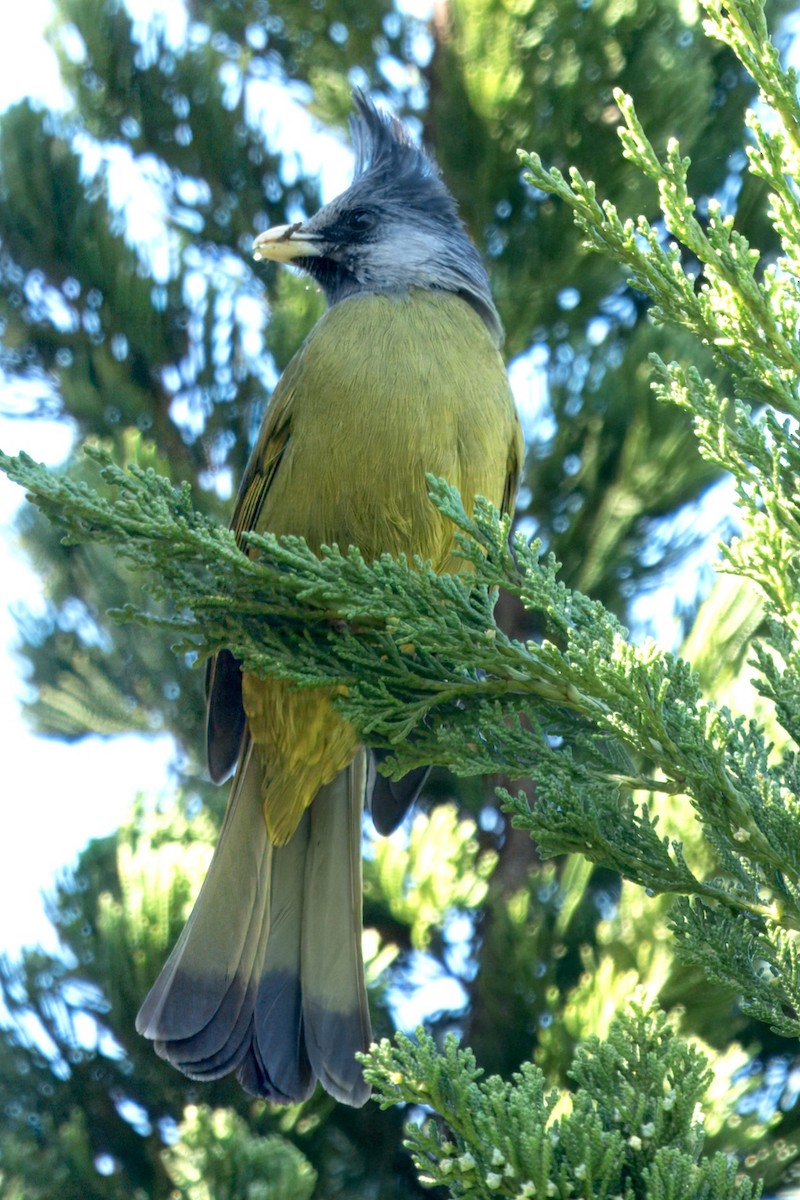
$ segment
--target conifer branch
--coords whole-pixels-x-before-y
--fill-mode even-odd
[[[627,268],[632,285],[651,297],[653,319],[683,326],[708,345],[731,382],[733,397],[724,397],[695,368],[653,360],[658,398],[690,412],[703,457],[734,476],[743,528],[741,536],[722,549],[726,570],[755,581],[767,599],[768,635],[753,649],[758,691],[770,700],[788,739],[779,760],[753,721],[704,706],[709,755],[701,768],[701,741],[654,739],[654,758],[669,780],[683,779],[721,874],[708,885],[717,898],[686,886],[673,918],[683,956],[744,993],[743,1007],[789,1036],[800,1033],[797,981],[797,864],[793,850],[798,791],[796,750],[800,728],[800,529],[797,506],[800,459],[798,380],[800,373],[799,208],[800,128],[796,71],[783,71],[776,48],[768,41],[762,4],[755,0],[726,4],[704,0],[707,32],[730,45],[758,85],[763,103],[772,109],[769,122],[748,114],[754,144],[748,149],[749,169],[770,184],[771,217],[782,248],[776,262],[763,266],[761,253],[749,245],[717,201],[709,202],[707,223],[700,222],[686,184],[689,162],[673,139],[660,159],[641,126],[629,96],[614,94],[624,123],[619,131],[625,157],[657,186],[667,239],[643,217],[622,219],[609,201],[598,201],[595,187],[573,169],[568,180],[557,170],[547,170],[535,154],[521,154],[530,183],[568,204],[589,245]],[[583,840],[604,846],[615,837],[612,802],[597,787],[583,822]],[[580,805],[577,799],[564,811],[541,805],[528,824],[550,847],[558,846]],[[543,816],[555,822],[555,840],[538,828]],[[669,705],[685,702],[670,680]],[[642,871],[633,863],[626,873],[644,883]],[[700,264],[699,279],[685,265],[694,259]]]
[[[465,572],[448,576],[386,557],[367,564],[356,550],[327,547],[317,558],[299,538],[250,534],[245,555],[228,532],[192,509],[187,487],[177,488],[148,470],[123,471],[93,448],[105,491],[102,496],[25,459],[0,458],[0,464],[62,529],[66,539],[109,543],[137,573],[145,571],[150,594],[173,605],[171,617],[155,617],[129,608],[118,617],[166,625],[176,633],[180,650],[201,659],[223,646],[230,647],[248,670],[309,685],[345,689],[336,702],[371,744],[391,750],[387,768],[395,774],[432,762],[464,775],[498,771],[535,780],[537,801],[533,809],[523,795],[505,798],[516,822],[531,831],[545,855],[578,851],[654,892],[689,896],[702,921],[679,920],[694,961],[707,960],[719,974],[719,947],[736,929],[739,967],[751,963],[749,980],[736,975],[737,985],[756,996],[760,942],[775,930],[800,931],[800,824],[787,767],[769,763],[770,748],[762,731],[705,700],[689,664],[651,644],[631,645],[618,621],[597,603],[561,584],[554,559],[520,537],[508,544],[508,523],[479,498],[470,517],[454,488],[431,477],[431,499],[454,523]],[[702,879],[689,867],[679,843],[660,836],[653,807],[636,796],[655,781],[655,788],[688,797],[718,876]],[[543,619],[549,635],[540,643],[514,641],[497,628],[492,612],[498,588],[503,586]],[[772,1022],[787,1032],[800,1030],[789,982],[786,991],[772,989]],[[775,948],[776,971],[787,962],[788,942]]]
[[[726,1154],[702,1155],[704,1133],[696,1117],[696,1106],[704,1100],[710,1079],[705,1059],[693,1046],[678,1039],[662,1015],[652,1015],[635,1003],[613,1022],[606,1040],[593,1038],[578,1048],[570,1074],[577,1089],[571,1094],[547,1088],[543,1072],[529,1062],[509,1081],[483,1076],[471,1052],[460,1048],[451,1034],[440,1051],[421,1028],[414,1041],[399,1034],[393,1044],[383,1040],[365,1059],[365,1073],[385,1107],[398,1101],[432,1108],[439,1118],[407,1125],[406,1142],[424,1184],[445,1186],[452,1198],[527,1200],[532,1197],[646,1197],[650,1200],[681,1196],[701,1196],[716,1200],[749,1200],[760,1193],[748,1179],[737,1179],[736,1164]]]

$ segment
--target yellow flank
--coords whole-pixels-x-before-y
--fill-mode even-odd
[[[454,569],[452,528],[429,501],[425,476],[429,471],[457,485],[468,507],[477,493],[501,507],[515,492],[523,454],[521,433],[503,362],[483,322],[466,302],[450,293],[421,289],[404,296],[362,295],[340,302],[327,311],[285,371],[270,402],[260,437],[242,484],[233,526],[238,530],[249,528],[302,535],[315,550],[322,544],[355,545],[370,559],[382,553],[420,555],[440,571]],[[264,775],[265,817],[270,838],[279,845],[289,840],[303,812],[319,790],[352,760],[359,742],[354,730],[331,709],[328,691],[293,691],[284,683],[244,675],[244,703],[251,735],[257,747]]]

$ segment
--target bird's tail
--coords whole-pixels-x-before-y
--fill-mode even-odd
[[[154,1041],[157,1052],[192,1079],[214,1079],[235,1070],[245,1090],[278,1102],[297,1102],[310,1096],[318,1078],[329,1093],[344,1103],[361,1106],[370,1094],[354,1055],[369,1046],[370,1028],[362,959],[361,818],[365,786],[365,756],[360,750],[353,763],[320,791],[286,846],[272,846],[267,836],[262,807],[261,773],[254,748],[247,747],[237,772],[220,837],[205,881],[186,926],[137,1016],[136,1030]]]

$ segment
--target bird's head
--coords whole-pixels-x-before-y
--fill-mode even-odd
[[[331,305],[357,293],[403,293],[412,288],[440,289],[458,294],[480,314],[498,345],[502,339],[502,326],[492,299],[487,272],[457,213],[456,203],[444,184],[434,159],[414,143],[400,121],[380,111],[358,90],[353,94],[357,113],[351,117],[351,133],[356,156],[354,180],[350,187],[306,221],[272,228],[259,235],[254,244],[254,257],[288,263],[305,271],[320,283]]]

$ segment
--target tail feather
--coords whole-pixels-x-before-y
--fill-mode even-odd
[[[363,753],[329,785],[322,789],[286,846],[272,846],[267,837],[261,801],[261,772],[254,749],[247,747],[237,773],[217,849],[188,923],[137,1016],[136,1029],[154,1042],[156,1051],[192,1079],[215,1079],[234,1070],[246,1091],[279,1102],[298,1102],[310,1096],[318,1077],[330,1094],[351,1105],[362,1105],[370,1094],[353,1055],[369,1045],[370,1028],[361,954],[361,822],[365,777]]]
[[[268,921],[258,907],[254,910],[250,933],[238,970],[226,990],[222,990],[218,1004],[207,1024],[194,1033],[180,1038],[155,1038],[155,1050],[195,1079],[214,1078],[234,1068],[251,1034],[253,1010],[257,988],[258,964],[263,957],[268,931]],[[183,1003],[184,989],[194,989],[197,981],[190,975],[183,977],[178,970],[169,980],[171,1004],[176,1007]]]
[[[298,1087],[287,1094],[278,1087],[263,1062],[257,1041],[253,1038],[246,1054],[236,1072],[237,1078],[244,1090],[253,1095],[271,1100],[276,1103],[301,1103],[313,1093],[317,1081],[311,1072],[304,1045],[301,1040],[299,1051]]]
[[[369,1090],[354,1055],[367,1049],[371,1035],[362,956],[362,891],[361,822],[366,781],[366,757],[360,750],[353,762],[319,793],[309,811],[310,835],[305,867],[301,965],[305,1038],[312,1069],[332,1096],[353,1106],[365,1103]]]
[[[236,777],[219,840],[209,870],[185,929],[137,1016],[136,1029],[155,1042],[157,1052],[191,1077],[208,1078],[224,1073],[213,1062],[229,1064],[223,1069],[232,1070],[246,1050],[245,1032],[251,1018],[255,989],[253,981],[259,972],[269,929],[269,898],[268,877],[270,849],[261,811],[260,776],[255,755],[249,750]]]
[[[220,1005],[218,1012],[198,1035],[184,1039],[156,1040],[154,1044],[157,1053],[193,1079],[206,1080],[218,1078],[238,1066],[252,1038],[252,1015],[255,991],[254,981],[251,979],[247,986],[236,990],[230,989]]]
[[[181,1041],[165,1042],[154,1042],[156,1052],[163,1058],[170,1062],[189,1078],[199,1081],[208,1081],[220,1078],[230,1072],[238,1069],[246,1054],[252,1039],[252,1015],[248,1020],[241,1023],[232,1031],[228,1040],[217,1053],[207,1058],[194,1058],[190,1048],[181,1048]]]
[[[302,1027],[301,945],[303,912],[307,899],[304,890],[304,873],[309,837],[310,820],[308,809],[303,815],[295,833],[286,845],[273,848],[271,887],[272,905],[270,933],[257,987],[255,1002],[253,1035],[254,1057],[239,1079],[248,1091],[252,1079],[263,1078],[278,1096],[294,1099],[306,1098],[313,1090],[315,1082],[306,1051]]]

